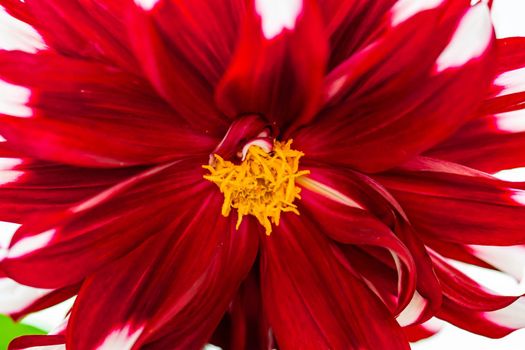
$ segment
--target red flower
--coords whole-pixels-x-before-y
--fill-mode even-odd
[[[506,272],[505,247],[525,244],[525,195],[520,187],[485,174],[524,165],[523,92],[524,38],[494,39],[487,3],[462,0],[134,0],[0,0],[12,17],[2,14],[11,41],[0,42],[0,133],[5,139],[0,148],[5,165],[1,173],[0,220],[22,223],[0,265],[4,281],[38,288],[32,299],[8,310],[16,318],[78,294],[65,329],[51,336],[18,338],[11,349],[65,343],[68,349],[197,349],[209,342],[228,348],[333,349],[409,349],[407,339],[429,335],[428,325],[419,325],[435,316],[485,336],[499,337],[525,325],[524,316],[511,314],[523,304],[522,299],[492,294],[448,263],[452,259]]]

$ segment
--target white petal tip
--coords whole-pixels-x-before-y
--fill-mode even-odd
[[[391,22],[392,26],[396,26],[404,22],[408,19],[421,12],[435,8],[439,7],[443,2],[443,0],[400,0],[392,7],[391,14]]]
[[[31,108],[26,105],[29,101],[31,96],[31,91],[27,88],[20,86],[8,83],[0,79],[0,114],[3,114],[16,117],[27,118],[33,116],[33,112]]]
[[[262,28],[264,36],[268,39],[272,39],[281,33],[285,28],[290,30],[294,29],[298,17],[302,11],[303,5],[303,0],[255,0],[256,10],[260,16],[262,21]]]
[[[521,167],[519,168],[509,169],[503,170],[493,174],[493,176],[501,180],[509,182],[525,182],[525,167]]]
[[[56,232],[55,228],[47,231],[37,234],[33,236],[29,236],[22,239],[13,245],[8,251],[7,258],[18,258],[44,247],[52,240]]]
[[[146,11],[151,11],[160,0],[134,0],[136,5]]]
[[[436,62],[436,69],[438,73],[450,68],[460,67],[472,60],[482,56],[486,51],[492,40],[492,35],[493,31],[488,6],[484,3],[480,3],[470,8],[462,18],[450,42],[438,58]]]
[[[501,73],[494,81],[494,85],[495,85],[501,88],[501,90],[498,94],[498,96],[502,96],[509,95],[517,93],[525,92],[525,68],[521,68]]]
[[[4,8],[0,5],[0,49],[5,50],[21,50],[30,53],[34,53],[47,48],[42,38],[33,27],[9,15]]]
[[[132,332],[130,326],[126,326],[121,329],[115,330],[110,334],[106,338],[102,344],[96,350],[116,350],[114,349],[124,350],[131,349],[143,331],[144,327],[142,327]]]
[[[397,319],[398,323],[402,326],[406,326],[414,324],[418,321],[426,307],[428,302],[416,291],[409,304],[398,316]]]

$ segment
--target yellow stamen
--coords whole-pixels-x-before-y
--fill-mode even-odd
[[[281,212],[292,212],[299,215],[297,207],[293,202],[300,197],[300,188],[296,186],[296,179],[311,172],[307,170],[299,171],[299,160],[304,154],[299,151],[291,149],[292,139],[285,143],[275,140],[272,152],[268,153],[257,145],[252,145],[249,149],[243,162],[238,165],[226,160],[215,154],[213,165],[204,165],[203,168],[209,170],[210,174],[204,176],[204,178],[216,184],[224,195],[224,202],[222,208],[222,215],[228,217],[232,208],[237,209],[238,217],[236,226],[238,230],[244,216],[253,215],[265,229],[268,236],[272,231],[272,223],[278,226],[280,221]]]

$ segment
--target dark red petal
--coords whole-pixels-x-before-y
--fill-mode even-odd
[[[337,245],[321,232],[322,227],[305,215],[299,216],[290,214],[283,217],[279,226],[273,233],[262,241],[261,274],[264,305],[278,344],[281,349],[318,349],[323,348],[346,349],[410,349],[399,326],[388,309],[348,264],[342,265],[338,257],[341,253]]]
[[[26,336],[22,336],[15,339],[10,343],[8,350],[29,350],[33,349],[37,350],[51,350],[66,349],[62,346],[65,342],[65,337],[62,335],[30,335]]]
[[[25,0],[25,9],[30,15],[33,20],[33,24],[44,38],[47,44],[65,56],[93,59],[121,67],[129,71],[137,71],[137,65],[130,50],[128,38],[124,29],[123,20],[126,1],[122,0],[107,1],[91,0]]]
[[[384,18],[388,11],[396,1],[392,0],[318,0],[319,4],[330,40],[331,53],[329,63],[329,69],[331,70],[364,46],[371,39],[385,29]]]
[[[491,68],[493,63],[492,52],[493,33],[488,10],[483,2],[470,8],[469,1],[455,1],[446,1],[436,9],[423,12],[393,27],[364,49],[355,54],[328,75],[326,90],[327,105],[318,117],[317,122],[301,131],[294,137],[296,146],[312,159],[321,159],[329,163],[351,166],[367,172],[380,171],[396,165],[424,151],[444,139],[468,120],[483,98],[492,79]],[[468,47],[463,43],[474,43]]]
[[[8,82],[3,93],[13,93],[16,98],[16,109],[7,112],[2,109],[1,113],[12,113],[8,115],[0,115],[0,133],[17,148],[36,157],[72,164],[100,167],[116,167],[139,164],[149,164],[190,155],[209,153],[218,141],[204,134],[197,133],[186,126],[155,93],[148,84],[140,79],[107,66],[45,53],[31,55],[19,52],[0,51],[0,78]]]
[[[102,266],[127,253],[150,236],[171,230],[182,221],[182,215],[193,210],[193,206],[199,205],[213,185],[203,179],[200,159],[155,167],[137,175],[65,211],[44,217],[37,217],[26,223],[16,232],[6,257],[0,264],[10,277],[24,284],[44,288],[57,288],[76,283]]]
[[[226,114],[233,116],[245,113],[261,113],[279,127],[304,124],[311,120],[318,109],[321,100],[321,89],[324,75],[328,49],[326,39],[323,30],[321,16],[314,0],[284,1],[284,8],[277,7],[267,0],[250,0],[247,15],[241,30],[239,45],[229,68],[217,89],[216,97],[219,106]],[[275,11],[281,11],[278,15]]]
[[[241,285],[235,298],[232,302],[227,313],[215,331],[209,342],[225,350],[242,350],[247,349],[260,350],[264,350],[276,348],[268,321],[264,312],[262,303],[259,270],[258,263]]]
[[[509,184],[491,177],[484,173],[449,162],[419,157],[388,173],[381,174],[376,177],[399,201],[419,234],[427,235],[433,239],[465,244],[498,245],[509,245],[525,243],[525,196],[524,191],[510,188]]]
[[[184,0],[180,1],[158,0],[150,13],[167,44],[178,58],[190,65],[198,75],[214,86],[223,74],[227,67],[235,49],[239,34],[239,28],[246,9],[246,2],[242,0],[211,1],[205,0]]]
[[[183,35],[184,31],[192,35],[186,39],[191,42],[197,34],[192,32],[188,25],[188,20],[193,25],[199,25],[191,22],[190,14],[186,14],[184,9],[180,3],[162,1],[152,9],[140,7],[130,2],[131,9],[127,21],[129,35],[133,38],[132,42],[135,54],[148,78],[157,91],[185,121],[203,133],[209,133],[222,136],[229,123],[229,119],[221,114],[215,107],[213,98],[214,86],[210,80],[200,72],[186,56],[180,53],[180,49],[171,40],[169,33],[165,33],[162,23],[166,21],[165,15],[169,17],[174,31],[179,30],[178,35]],[[175,22],[169,15],[176,15]],[[167,12],[159,12],[162,6]],[[205,2],[200,0],[199,4],[204,6]],[[182,23],[181,18],[185,19]]]
[[[12,156],[0,147],[0,211],[0,220],[11,222],[22,223],[29,219],[37,213],[41,215],[59,210],[66,209],[75,203],[85,200],[110,187],[140,171],[140,169],[96,169],[74,167],[50,162],[38,161],[28,158]]]
[[[105,346],[116,349],[198,349],[204,346],[226,310],[242,280],[250,270],[258,249],[258,232],[251,230],[256,222],[244,221],[239,230],[235,230],[235,221],[221,216],[220,209],[223,198],[219,191],[209,191],[207,196],[197,205],[192,206],[192,210],[176,214],[181,217],[179,225],[171,226],[171,230],[152,237],[134,251],[88,278],[81,290],[72,312],[67,338],[68,349],[91,349]]]

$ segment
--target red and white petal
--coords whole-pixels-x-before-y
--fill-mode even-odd
[[[406,221],[403,210],[387,190],[369,178],[352,172],[332,171],[307,165],[311,172],[306,183],[302,178],[299,182],[304,189],[302,193],[304,206],[308,214],[328,228],[325,233],[340,243],[377,246],[389,250],[395,260],[381,258],[385,269],[392,269],[398,273],[398,286],[390,293],[397,294],[397,307],[393,310],[397,314],[406,308],[411,300],[413,300],[402,319],[406,324],[423,321],[431,316],[432,312],[439,308],[441,296],[439,284],[434,274],[431,262],[423,244],[418,238],[413,229]],[[417,272],[417,289],[422,299],[414,299],[414,281]],[[355,207],[358,201],[362,207]],[[411,253],[406,257],[406,251]]]
[[[322,232],[325,228],[314,221],[308,216],[287,215],[283,217],[280,224],[271,235],[262,241],[261,270],[261,283],[265,308],[279,347],[285,349],[307,348],[386,349],[409,349],[409,345],[390,311],[349,264],[342,264],[341,253],[337,245]]]
[[[47,44],[53,49],[66,56],[99,61],[133,72],[137,71],[137,65],[131,53],[129,42],[123,23],[123,18],[125,14],[125,2],[121,1],[71,0],[25,0],[23,10],[31,17],[31,22],[42,36]]]
[[[525,242],[525,211],[523,190],[510,188],[509,184],[478,171],[453,163],[427,158],[419,157],[390,172],[374,177],[392,193],[402,206],[411,222],[419,234],[433,239],[464,244],[495,245],[503,246],[521,244]]]
[[[421,1],[415,0],[401,0],[396,2],[392,8],[390,13],[391,17],[390,20],[393,27],[397,26],[406,21],[427,11],[435,9],[440,6],[446,1],[442,0],[425,0]]]
[[[436,252],[442,256],[447,258],[487,269],[495,270],[496,268],[485,261],[475,256],[469,246],[465,244],[443,241],[438,239],[434,239],[430,237],[422,236],[422,238],[427,249]]]
[[[6,257],[0,264],[9,276],[24,284],[44,288],[58,288],[76,283],[106,264],[127,253],[149,237],[172,229],[173,225],[178,225],[184,213],[193,209],[191,205],[199,205],[209,186],[202,178],[201,160],[194,160],[160,166],[144,171],[65,211],[36,218],[24,224],[17,232],[12,241]]]
[[[466,330],[486,336],[496,338],[504,336],[515,330],[525,327],[525,318],[523,314],[525,304],[523,298],[519,296],[508,296],[498,294],[482,286],[454,267],[433,251],[432,257],[437,274],[443,288],[444,297],[442,308],[438,314],[439,317]]]
[[[383,224],[363,208],[348,205],[348,201],[344,202],[339,199],[351,200],[349,197],[329,186],[311,179],[301,179],[300,184],[303,188],[302,194],[301,212],[320,224],[322,227],[326,227],[325,232],[328,236],[337,241],[345,244],[368,245],[376,246],[388,250],[394,259],[399,278],[397,294],[399,299],[394,312],[400,312],[408,303],[414,291],[415,285],[415,265],[409,252],[399,239]],[[331,195],[337,193],[337,197]]]
[[[517,168],[525,166],[525,155],[523,151],[525,144],[525,110],[521,109],[513,111],[495,114],[490,114],[478,117],[467,124],[449,139],[426,154],[431,157],[462,164],[486,172],[493,173],[512,168]]]
[[[321,15],[315,0],[250,0],[248,7],[248,12],[241,28],[240,41],[231,63],[216,91],[217,103],[224,112],[231,116],[247,113],[259,113],[265,116],[278,127],[296,127],[312,120],[320,105],[323,80],[328,52],[327,39],[323,30]]]
[[[492,311],[504,308],[515,302],[520,297],[512,296],[500,295],[481,285],[454,267],[436,253],[431,253],[436,273],[442,287],[443,293],[445,297],[457,304],[474,311]]]
[[[438,313],[438,317],[468,331],[492,338],[500,338],[509,334],[518,329],[525,327],[525,320],[523,316],[525,313],[525,304],[524,300],[520,298],[514,303],[500,310],[484,312],[469,309],[447,298],[444,298],[442,310]]]
[[[18,149],[35,157],[77,165],[100,167],[116,167],[140,164],[149,164],[198,153],[208,154],[218,141],[208,135],[195,132],[182,122],[143,80],[108,66],[64,57],[48,53],[33,55],[20,52],[0,51],[0,89],[3,93],[0,102],[0,134]]]
[[[65,337],[62,335],[30,335],[16,338],[10,344],[8,350],[66,350],[65,343]]]
[[[427,321],[422,324],[409,326],[403,328],[406,335],[410,342],[416,342],[430,337],[436,334],[440,331],[443,326],[443,322],[436,318],[433,318]]]
[[[131,7],[126,22],[127,28],[132,39],[133,49],[147,77],[156,90],[186,122],[203,133],[210,133],[216,136],[223,136],[230,121],[216,109],[213,94],[215,77],[209,77],[203,74],[205,69],[211,67],[208,58],[202,58],[202,54],[213,52],[214,56],[218,46],[222,48],[219,39],[212,45],[211,32],[215,31],[213,38],[224,33],[220,27],[222,22],[229,18],[229,13],[224,6],[221,10],[209,1],[198,1],[176,2],[161,0],[162,1],[129,3]],[[195,62],[202,64],[204,59],[208,67],[194,66]],[[199,18],[208,14],[214,19]],[[195,51],[200,54],[194,59]],[[190,8],[196,8],[193,13]]]
[[[46,49],[46,46],[42,38],[32,26],[14,17],[7,12],[6,8],[4,8],[2,3],[0,3],[0,50],[18,50],[33,53]]]
[[[484,171],[494,173],[505,169],[523,167],[525,163],[525,154],[521,151],[525,145],[525,114],[524,110],[525,96],[525,38],[508,38],[497,40],[497,58],[495,65],[498,74],[494,80],[491,97],[485,101],[484,105],[475,118],[466,124],[448,139],[431,150],[426,155],[463,164]]]
[[[140,247],[91,276],[82,287],[74,307],[68,329],[67,340],[68,349],[129,349],[133,348],[176,349],[202,348],[220,321],[242,280],[250,270],[258,249],[258,231],[252,231],[254,222],[245,220],[239,230],[235,230],[235,221],[221,216],[222,195],[217,191],[209,191],[198,204],[193,205],[190,211],[178,214],[182,220],[170,230],[149,238]]]
[[[356,53],[329,74],[326,83],[326,106],[315,123],[301,131],[294,138],[297,146],[309,157],[336,164],[348,165],[367,172],[381,171],[398,164],[426,150],[444,139],[467,121],[483,99],[492,79],[491,70],[493,63],[493,33],[486,4],[480,3],[471,7],[468,1],[445,1],[436,8],[420,12],[387,31],[364,49]],[[435,38],[429,42],[428,37]]]

